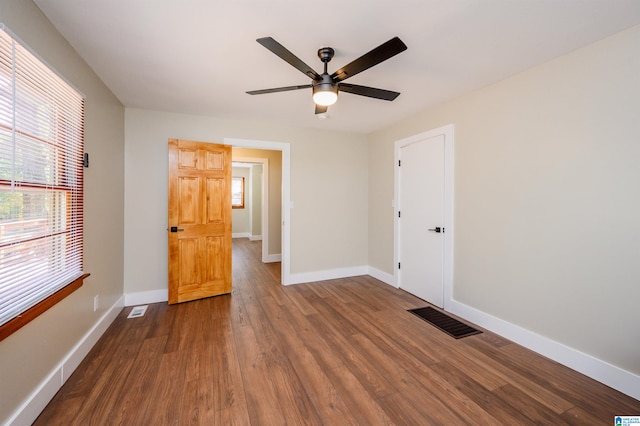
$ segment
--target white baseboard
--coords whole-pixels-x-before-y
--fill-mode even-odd
[[[493,332],[585,375],[636,399],[640,399],[640,376],[634,374],[570,347],[498,318],[459,302],[452,299],[449,306],[450,312],[464,319]]]
[[[122,296],[109,308],[90,330],[85,334],[51,373],[41,383],[18,409],[14,413],[9,419],[7,424],[14,426],[31,425],[75,370],[91,349],[115,319],[120,312],[124,305],[124,296]]]
[[[251,234],[247,232],[242,232],[244,233],[232,233],[232,238],[250,238]]]
[[[132,306],[144,304],[164,302],[168,302],[168,289],[163,289],[161,290],[155,290],[142,292],[130,293],[125,294],[124,306]]]
[[[250,235],[249,238],[252,241],[261,241],[262,239],[262,235]]]
[[[368,266],[368,275],[369,275],[395,288],[398,288],[394,275],[385,272],[373,267]]]
[[[369,270],[368,266],[360,266],[358,267],[353,267],[319,271],[305,273],[291,274],[288,285],[313,282],[362,275],[367,275]]]
[[[266,254],[268,255],[263,255],[262,260],[263,263],[270,263],[277,262],[281,262],[282,257],[281,254]]]

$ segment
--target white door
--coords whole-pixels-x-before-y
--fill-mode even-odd
[[[399,185],[399,284],[401,288],[441,308],[444,308],[444,283],[443,279],[444,261],[444,228],[445,137],[441,134],[413,142],[400,148]]]

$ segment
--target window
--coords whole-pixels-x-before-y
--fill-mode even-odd
[[[244,177],[232,177],[232,208],[244,208]]]
[[[82,285],[83,274],[83,174],[84,98],[16,39],[4,26],[0,23],[0,341]]]

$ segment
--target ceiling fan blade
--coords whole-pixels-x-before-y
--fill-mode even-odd
[[[333,80],[337,82],[342,81],[378,64],[402,52],[408,48],[398,37],[395,37],[390,40],[377,47],[333,73],[331,76]]]
[[[259,43],[291,65],[309,77],[315,80],[319,80],[320,76],[318,73],[296,56],[283,46],[271,37],[265,37],[255,40]]]
[[[324,106],[318,105],[316,103],[315,108],[315,114],[322,114],[327,112],[328,108],[328,106]]]
[[[349,84],[345,83],[340,83],[337,90],[349,93],[388,101],[392,101],[400,95],[400,93],[392,91],[381,89],[358,85]]]
[[[313,86],[310,84],[306,84],[308,85],[304,85],[290,86],[277,88],[257,90],[251,91],[247,91],[246,93],[251,95],[255,95],[273,93],[288,91],[303,89],[311,88]]]

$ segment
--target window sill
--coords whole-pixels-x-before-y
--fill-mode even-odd
[[[12,320],[0,326],[0,342],[24,326],[61,301],[83,285],[83,281],[91,274],[85,273],[55,293]]]

